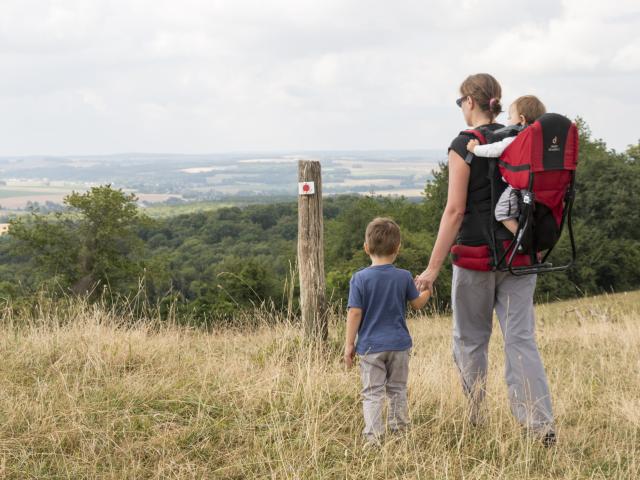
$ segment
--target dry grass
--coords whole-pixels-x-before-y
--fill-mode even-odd
[[[39,478],[249,478],[396,478],[455,479],[640,478],[640,292],[538,306],[538,339],[550,380],[559,434],[559,446],[547,450],[523,433],[510,416],[502,374],[502,346],[499,338],[493,338],[486,425],[473,428],[465,420],[465,403],[450,353],[450,318],[417,317],[410,322],[415,344],[410,376],[410,405],[413,427],[407,435],[390,440],[378,451],[364,451],[360,437],[362,425],[357,369],[346,373],[340,363],[341,338],[334,328],[330,345],[320,350],[304,344],[297,327],[282,325],[245,331],[229,330],[211,333],[148,321],[126,329],[111,313],[79,303],[64,319],[46,310],[27,322],[6,316],[0,328],[0,478]]]

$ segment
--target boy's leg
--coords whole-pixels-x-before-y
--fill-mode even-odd
[[[408,412],[407,397],[407,391],[408,369],[410,353],[410,349],[402,351],[393,351],[389,352],[387,364],[386,391],[389,400],[388,423],[390,430],[396,432],[406,429],[410,423]]]
[[[386,357],[389,352],[381,352],[377,353],[365,354],[360,357],[360,366],[362,382],[363,410],[365,425],[363,434],[367,440],[377,441],[384,432],[384,426],[382,420],[382,413],[384,401],[385,385],[387,373],[386,364]]]
[[[496,291],[496,309],[505,343],[506,366],[506,378],[513,414],[521,424],[534,431],[544,434],[553,429],[553,416],[548,383],[535,338],[535,323],[533,297],[536,281],[536,275],[516,276],[501,272]]]

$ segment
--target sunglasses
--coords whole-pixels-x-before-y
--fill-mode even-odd
[[[456,98],[456,102],[457,106],[461,108],[462,104],[462,103],[468,96],[466,95],[461,97],[457,99]]]

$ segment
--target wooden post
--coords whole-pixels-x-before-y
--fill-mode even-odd
[[[302,316],[302,320],[307,338],[314,340],[326,340],[328,333],[325,292],[324,252],[322,191],[320,161],[299,160],[298,167],[299,194],[298,201],[298,262],[300,286],[300,300]]]

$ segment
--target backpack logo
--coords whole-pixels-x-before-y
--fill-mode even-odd
[[[556,136],[554,136],[552,140],[551,144],[548,149],[548,152],[558,152],[560,151],[560,147],[558,137]]]

